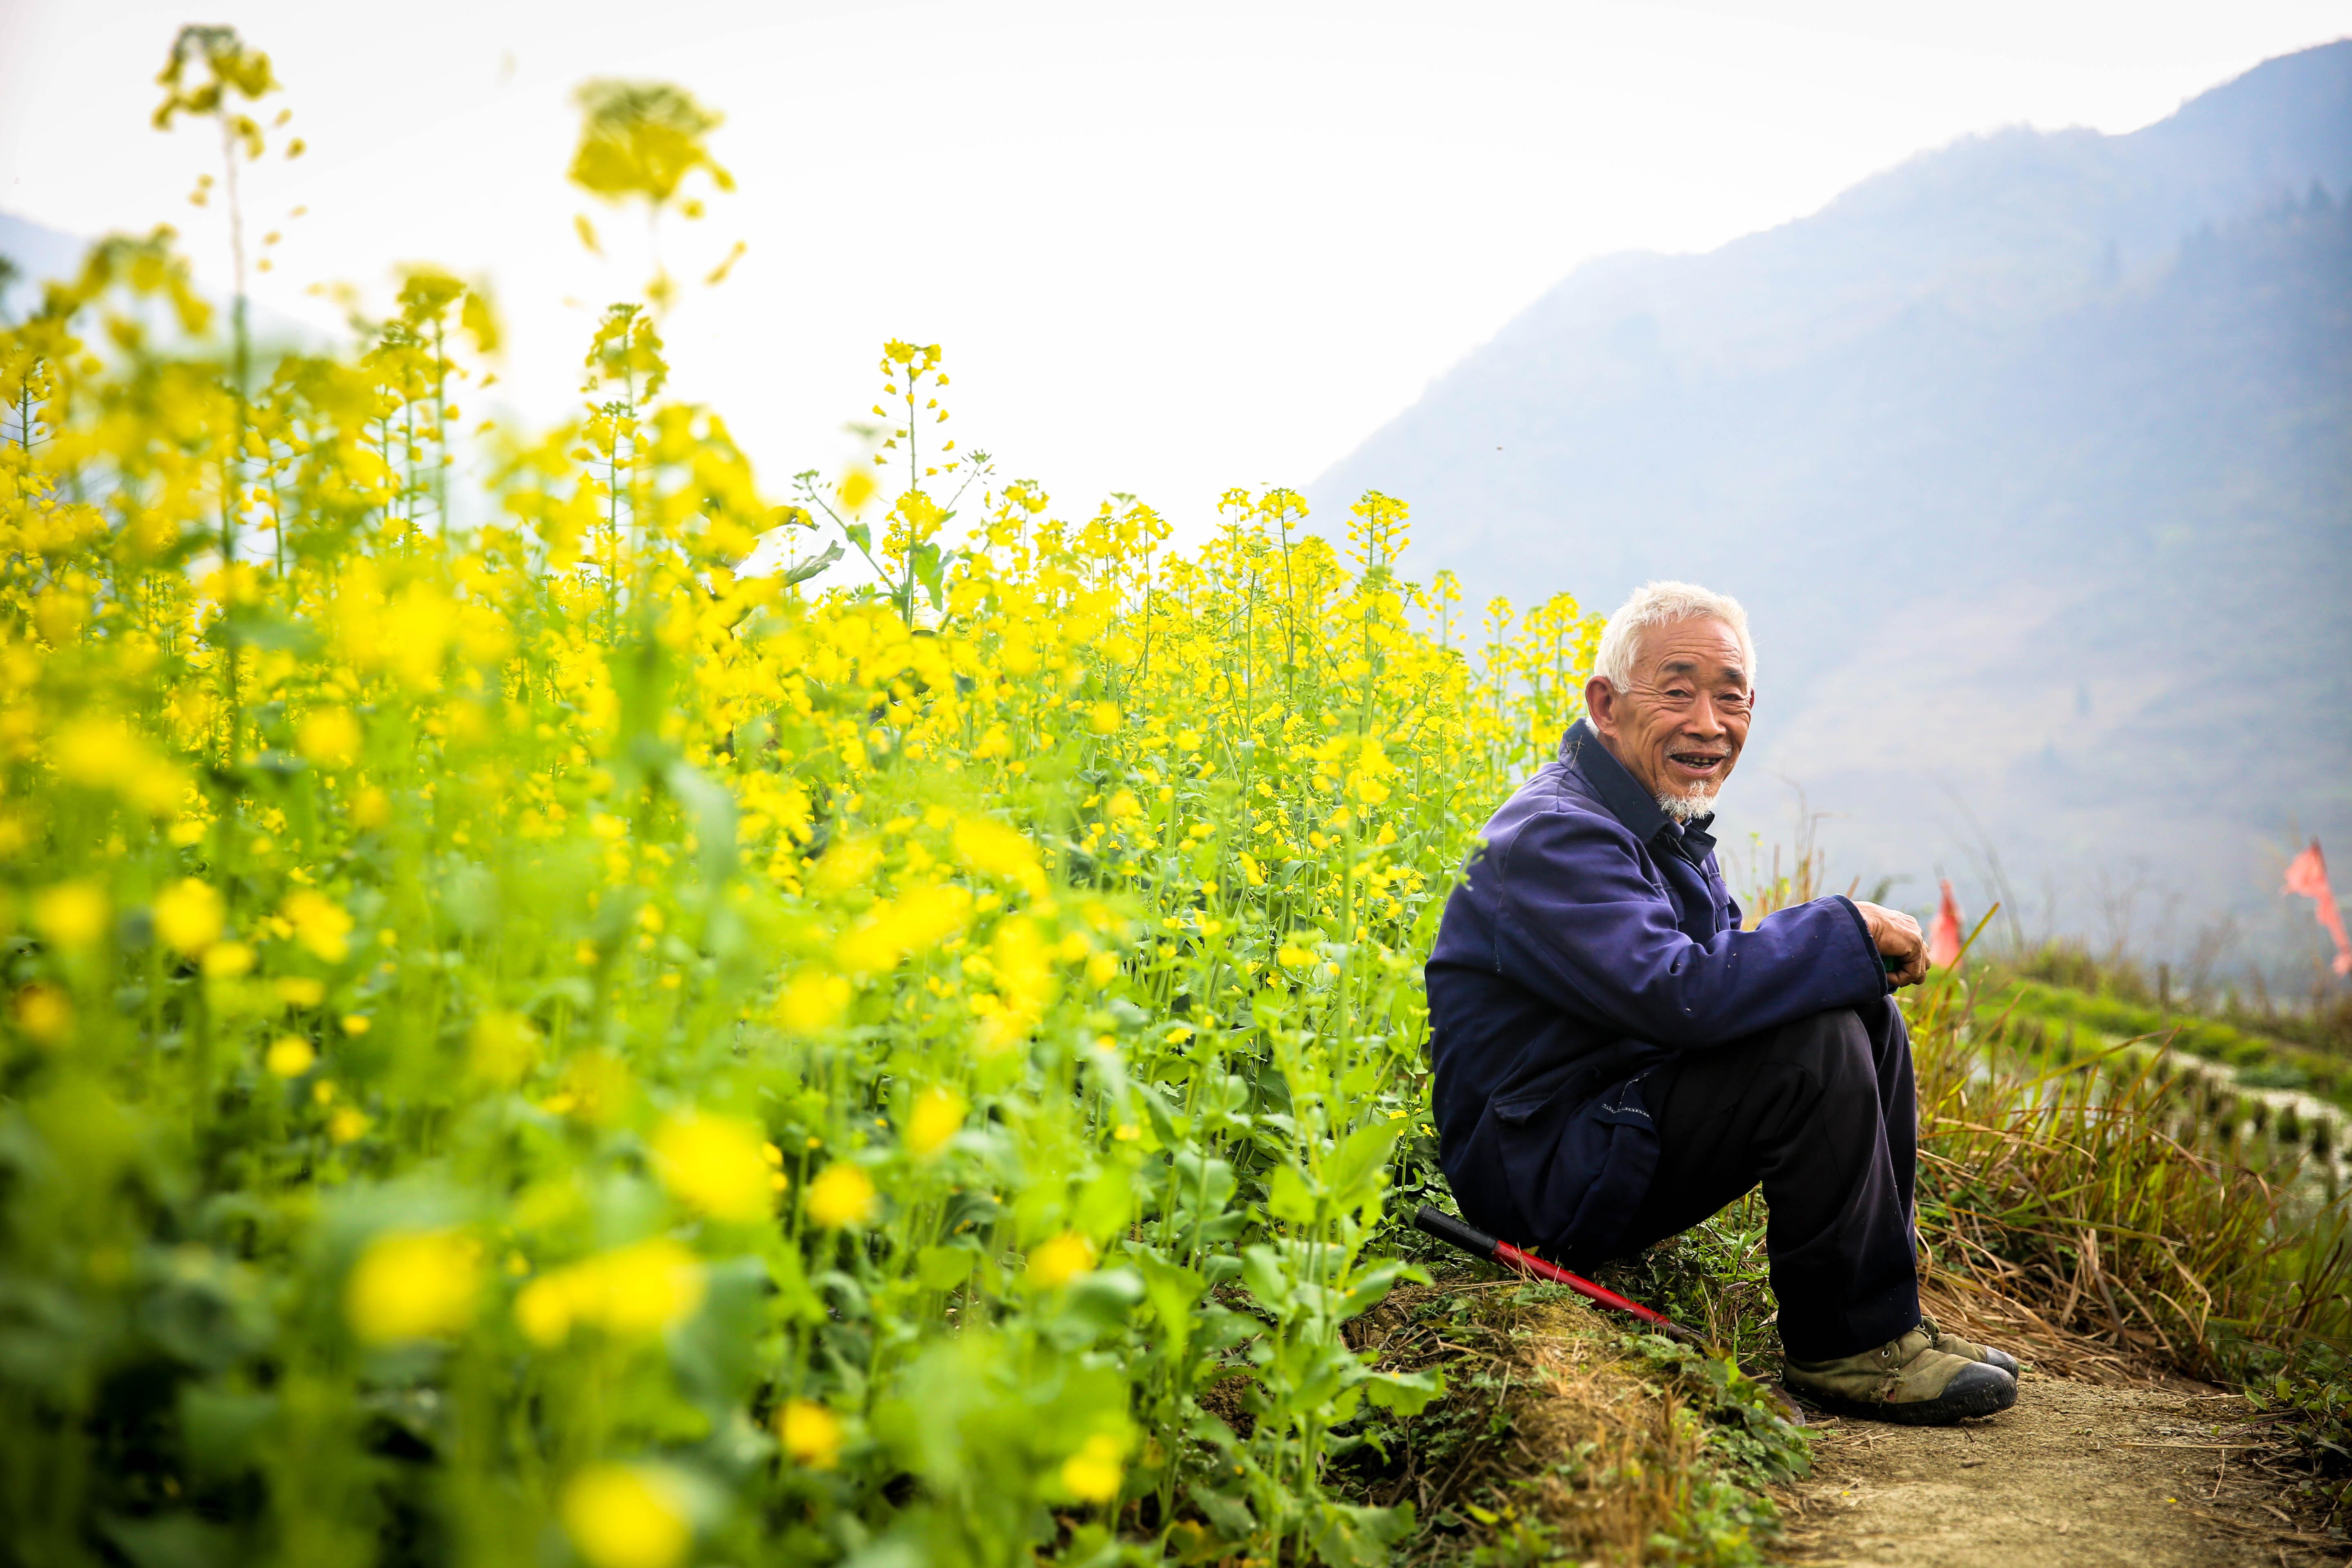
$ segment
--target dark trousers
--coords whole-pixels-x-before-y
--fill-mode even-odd
[[[1760,1183],[1769,1208],[1767,1247],[1782,1344],[1792,1360],[1822,1362],[1878,1347],[1918,1324],[1913,1204],[1917,1111],[1907,1031],[1891,997],[1874,1006],[1825,1012],[1717,1047],[1691,1050],[1643,1078],[1643,1089],[1661,1145],[1654,1183],[1633,1220],[1623,1249],[1631,1253],[1703,1221]]]

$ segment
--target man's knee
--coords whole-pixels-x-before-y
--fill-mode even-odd
[[[1855,1009],[1836,1007],[1795,1021],[1778,1031],[1770,1050],[1774,1061],[1796,1069],[1813,1081],[1825,1100],[1878,1099],[1880,1072],[1877,1035]]]

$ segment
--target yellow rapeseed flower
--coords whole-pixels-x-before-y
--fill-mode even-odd
[[[845,1162],[834,1162],[810,1182],[805,1197],[807,1216],[819,1226],[829,1229],[855,1226],[868,1223],[878,1210],[878,1197],[872,1182],[860,1168]]]
[[[1045,878],[1035,846],[1019,831],[991,817],[959,816],[952,836],[954,854],[963,866],[1018,885],[1032,898],[1043,898],[1047,890]]]
[[[288,896],[281,906],[281,914],[293,928],[295,939],[300,945],[326,963],[339,963],[348,956],[353,920],[340,905],[319,892],[303,888]]]
[[[539,1031],[528,1017],[510,1009],[491,1009],[478,1016],[468,1035],[468,1067],[475,1076],[492,1085],[510,1089],[520,1082],[537,1060],[541,1042]]]
[[[1106,736],[1116,734],[1121,727],[1122,718],[1120,710],[1116,703],[1106,700],[1094,703],[1089,710],[1088,723],[1090,731],[1096,735]]]
[[[1117,1437],[1103,1433],[1089,1436],[1078,1453],[1065,1461],[1059,1472],[1063,1489],[1083,1502],[1108,1503],[1117,1498],[1122,1477],[1121,1458],[1123,1446]]]
[[[885,852],[880,841],[871,837],[852,837],[836,840],[816,862],[810,878],[812,886],[820,892],[835,896],[869,885],[883,862]]]
[[[286,1036],[273,1042],[265,1054],[264,1064],[267,1070],[274,1076],[291,1079],[307,1072],[316,1064],[317,1053],[310,1042],[299,1037]]]
[[[942,1148],[959,1131],[969,1108],[964,1097],[949,1088],[934,1086],[917,1096],[907,1122],[904,1142],[908,1152],[919,1159],[928,1158]]]
[[[737,1118],[689,1112],[667,1119],[654,1136],[653,1150],[660,1177],[672,1194],[689,1206],[721,1220],[752,1223],[772,1214],[774,1190],[759,1129]]]
[[[861,510],[871,500],[877,487],[877,482],[864,467],[852,467],[845,473],[840,484],[838,492],[845,509],[853,514]]]
[[[577,1552],[594,1568],[674,1568],[687,1554],[693,1534],[684,1490],[675,1477],[656,1467],[606,1463],[592,1466],[574,1476],[565,1487],[559,1510],[562,1523]]]
[[[191,878],[170,884],[154,898],[152,913],[155,933],[164,943],[186,956],[199,956],[220,939],[224,930],[225,906],[219,892],[205,881]]]
[[[851,986],[845,977],[814,970],[804,970],[791,981],[780,992],[775,1011],[778,1023],[794,1034],[815,1034],[836,1025],[845,1013],[851,995]]]
[[[200,962],[201,972],[207,979],[232,979],[249,973],[254,967],[257,956],[251,945],[239,942],[220,942],[205,949]]]
[[[42,936],[63,950],[82,951],[96,945],[105,933],[110,917],[110,902],[104,890],[94,881],[78,880],[53,886],[34,897],[31,912],[33,926]]]
[[[31,1039],[45,1045],[54,1045],[64,1039],[72,1027],[74,1015],[71,1002],[62,988],[37,981],[20,989],[14,997],[14,1014],[18,1027]]]
[[[778,1408],[775,1417],[776,1431],[784,1453],[795,1462],[812,1469],[829,1470],[835,1467],[845,1436],[842,1421],[829,1407],[806,1399],[789,1399]]]
[[[915,887],[898,899],[883,900],[835,943],[835,955],[845,969],[856,973],[878,973],[888,971],[910,954],[929,949],[961,929],[970,912],[972,898],[968,890],[952,883]]]
[[[356,1335],[366,1343],[388,1343],[448,1336],[462,1331],[472,1321],[480,1274],[479,1247],[471,1237],[454,1230],[390,1231],[371,1241],[347,1279],[344,1300],[347,1317]]]
[[[590,1049],[572,1056],[562,1070],[555,1098],[548,1102],[545,1109],[561,1111],[594,1124],[610,1124],[618,1119],[633,1099],[634,1086],[627,1066],[620,1058],[601,1049]]]
[[[358,721],[349,710],[337,706],[315,710],[305,718],[298,730],[297,745],[302,755],[320,767],[338,770],[350,767],[357,759],[364,737]]]
[[[369,786],[357,791],[352,801],[351,816],[353,826],[364,829],[371,829],[382,826],[390,820],[392,804],[389,795],[380,787]]]
[[[691,1251],[674,1239],[658,1237],[607,1251],[535,1279],[518,1295],[514,1310],[526,1336],[544,1347],[561,1344],[577,1325],[593,1327],[623,1338],[647,1338],[685,1321],[699,1309],[708,1287],[703,1266]]]
[[[91,789],[113,791],[133,805],[154,815],[166,815],[179,804],[186,784],[178,768],[160,755],[150,742],[117,718],[83,716],[61,726],[52,744],[51,756],[61,777]]]
[[[1030,1251],[1026,1273],[1030,1281],[1045,1289],[1055,1289],[1094,1268],[1097,1253],[1092,1242],[1076,1233],[1066,1233],[1044,1242]]]

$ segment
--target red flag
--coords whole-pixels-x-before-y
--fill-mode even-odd
[[[1958,963],[1962,946],[1960,914],[1948,879],[1940,882],[1941,895],[1939,910],[1930,928],[1927,943],[1927,953],[1930,963],[1937,968],[1950,968]]]
[[[2352,943],[2328,880],[2325,859],[2316,838],[2290,862],[2285,870],[2284,892],[2314,899],[2317,921],[2332,934],[2337,952],[2332,965],[2336,975],[2352,974]]]

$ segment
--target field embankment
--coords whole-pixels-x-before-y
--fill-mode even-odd
[[[1907,996],[1922,1093],[1921,1223],[1928,1257],[1922,1302],[1948,1326],[2014,1350],[2030,1367],[2018,1409],[1958,1431],[1919,1433],[1832,1420],[1798,1433],[1738,1393],[1725,1363],[1696,1361],[1547,1291],[1499,1281],[1385,1308],[1370,1321],[1398,1364],[1444,1369],[1449,1391],[1417,1422],[1379,1431],[1393,1450],[1371,1473],[1422,1506],[1417,1550],[1433,1562],[1481,1549],[1499,1562],[1534,1562],[1556,1548],[1575,1561],[1996,1563],[2033,1542],[2052,1562],[2265,1562],[2341,1546],[2343,1342],[2344,1215],[2303,1142],[2270,1141],[2205,1111],[2206,1086],[2157,1052],[2088,1042],[2065,1059],[2004,981],[1938,981]],[[1603,1281],[1670,1312],[1761,1372],[1777,1365],[1759,1197],[1750,1196],[1692,1233],[1602,1273]]]

